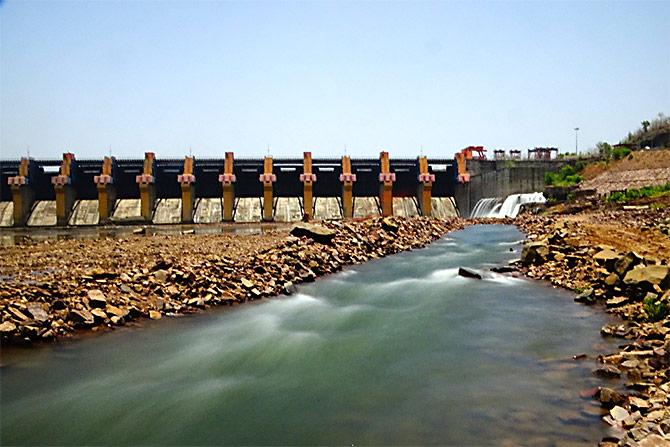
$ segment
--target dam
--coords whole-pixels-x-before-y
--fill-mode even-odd
[[[515,150],[508,157],[496,150],[495,159],[487,159],[482,146],[471,146],[458,152],[454,158],[393,158],[383,150],[377,158],[312,158],[311,152],[305,152],[302,159],[274,159],[268,156],[262,159],[236,159],[231,151],[222,158],[159,159],[154,152],[146,152],[143,159],[118,159],[106,156],[104,160],[78,159],[71,153],[65,153],[61,160],[38,160],[26,158],[16,161],[0,161],[0,227],[85,226],[111,224],[164,224],[232,222],[285,222],[382,216],[431,216],[441,218],[470,215],[478,201],[487,197],[505,197],[511,194],[530,193],[543,190],[545,173],[560,168],[566,161],[548,156],[537,148],[529,151],[533,158],[521,159]]]

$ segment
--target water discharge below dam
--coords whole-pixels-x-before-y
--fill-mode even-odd
[[[579,397],[580,391],[603,383],[591,376],[594,360],[574,361],[572,355],[613,350],[616,342],[600,338],[598,329],[609,318],[598,310],[573,303],[571,294],[535,282],[494,274],[488,269],[518,256],[522,234],[512,226],[491,225],[471,227],[450,235],[422,250],[412,251],[350,268],[338,274],[301,287],[295,295],[179,319],[148,322],[138,328],[126,328],[102,336],[40,348],[3,351],[1,444],[143,444],[211,445],[216,444],[496,444],[552,444],[558,441],[596,443],[606,433],[594,403]],[[457,276],[459,266],[479,270],[482,281]]]

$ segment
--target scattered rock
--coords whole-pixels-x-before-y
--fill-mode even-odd
[[[80,310],[72,310],[68,315],[69,320],[73,321],[77,325],[92,325],[94,322],[94,318],[92,314],[86,310],[82,309]]]
[[[596,369],[593,373],[594,375],[605,378],[618,378],[621,376],[621,372],[619,369],[612,365],[605,364]]]
[[[105,308],[107,305],[107,301],[102,291],[97,289],[93,289],[88,291],[87,293],[89,301],[89,306],[93,308]]]
[[[323,244],[331,244],[336,234],[336,232],[321,226],[313,224],[301,223],[293,226],[290,232],[291,235],[298,237],[306,237],[310,238],[316,242]]]
[[[461,267],[458,271],[458,275],[463,277],[477,279],[482,279],[482,277],[480,274],[470,270]]]
[[[40,322],[44,322],[48,320],[48,313],[44,309],[42,305],[38,303],[28,303],[27,308],[28,312],[32,315],[33,319]]]
[[[625,275],[624,282],[627,285],[640,286],[646,290],[653,291],[655,286],[659,287],[664,290],[670,287],[670,269],[668,266],[658,265],[654,265],[650,266],[637,266],[631,270]]]

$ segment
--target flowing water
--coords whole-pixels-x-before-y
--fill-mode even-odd
[[[595,443],[606,433],[596,406],[579,396],[579,391],[602,383],[589,375],[596,361],[571,359],[576,354],[611,350],[612,342],[600,338],[598,329],[608,318],[600,311],[573,303],[571,294],[538,283],[494,274],[487,269],[516,257],[522,235],[512,226],[476,226],[452,234],[426,248],[370,262],[299,288],[297,294],[226,310],[215,310],[196,316],[153,322],[100,336],[36,349],[3,352],[1,419],[1,444],[210,444],[457,444],[553,444],[559,441]],[[484,280],[468,279],[456,275],[459,265],[480,271]]]
[[[485,198],[478,201],[471,214],[471,218],[477,218],[490,217],[495,218],[516,217],[520,211],[522,206],[528,204],[538,204],[547,202],[544,195],[538,191],[533,193],[515,194],[510,195],[504,200],[497,198]]]

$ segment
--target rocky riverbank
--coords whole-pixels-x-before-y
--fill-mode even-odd
[[[225,305],[229,306],[293,291],[295,284],[312,281],[319,276],[339,271],[345,266],[424,246],[447,232],[463,228],[466,222],[460,219],[442,220],[426,218],[374,218],[360,221],[324,223],[318,226],[301,224],[288,231],[276,231],[260,235],[200,235],[192,234],[161,236],[141,235],[118,239],[46,241],[42,243],[18,245],[5,249],[0,275],[0,331],[3,344],[23,344],[72,336],[78,330],[103,331],[144,318],[156,319],[197,312],[212,306]]]
[[[602,303],[607,311],[623,317],[625,324],[606,326],[601,329],[603,336],[620,337],[624,339],[618,352],[602,354],[594,374],[610,378],[621,378],[624,383],[621,389],[601,388],[592,395],[609,411],[603,418],[613,429],[613,436],[603,439],[602,445],[618,445],[645,446],[670,445],[670,295],[670,240],[665,229],[670,220],[670,209],[666,207],[634,207],[627,209],[601,209],[573,215],[520,216],[516,223],[529,235],[520,262],[520,269],[529,277],[550,281],[553,285],[574,290],[577,294],[576,300],[587,304]]]

